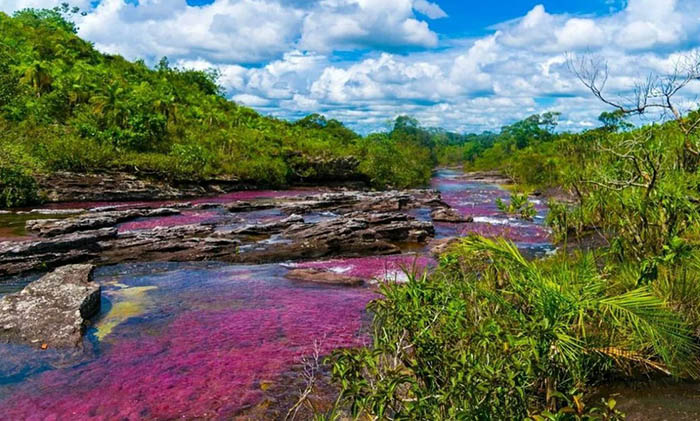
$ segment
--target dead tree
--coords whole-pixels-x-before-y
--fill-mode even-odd
[[[663,75],[651,73],[644,79],[635,84],[631,98],[624,98],[614,99],[604,93],[609,76],[609,70],[607,62],[603,59],[590,55],[575,56],[570,54],[567,60],[568,67],[587,88],[602,102],[614,108],[623,115],[641,115],[655,110],[673,119],[676,123],[684,138],[684,147],[682,160],[685,170],[696,171],[700,158],[700,149],[692,137],[700,127],[700,115],[688,115],[684,116],[675,99],[676,95],[694,80],[700,80],[700,49],[679,58],[670,74]]]

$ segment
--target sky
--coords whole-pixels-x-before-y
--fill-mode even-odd
[[[408,113],[425,125],[463,132],[491,131],[533,114],[548,111],[561,111],[560,130],[580,130],[596,126],[599,113],[610,109],[592,97],[567,66],[566,59],[587,54],[607,60],[611,74],[605,92],[613,98],[627,99],[636,81],[650,73],[668,74],[682,58],[700,47],[700,0],[587,0],[547,1],[503,0],[497,1],[435,0],[71,0],[88,14],[76,17],[80,36],[93,42],[100,51],[155,63],[164,56],[179,67],[201,69],[216,68],[222,73],[219,81],[230,99],[266,114],[293,120],[315,112],[337,119],[363,133],[384,129],[395,116]],[[0,0],[0,10],[9,13],[25,7],[54,7],[62,0]],[[700,94],[700,82],[690,84],[679,99],[682,110],[694,109]]]

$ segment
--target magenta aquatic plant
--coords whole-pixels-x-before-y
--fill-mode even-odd
[[[484,183],[473,182],[462,180],[454,171],[442,171],[432,181],[432,186],[441,192],[443,200],[463,215],[472,217],[476,220],[472,223],[457,224],[435,223],[438,237],[464,236],[474,234],[490,237],[504,237],[524,246],[536,245],[542,246],[550,244],[549,231],[541,225],[547,212],[547,207],[539,201],[535,202],[536,217],[534,221],[526,221],[509,218],[497,207],[497,199],[508,200],[510,193],[496,186]]]
[[[34,376],[0,394],[0,410],[6,419],[38,420],[57,419],[127,419],[224,418],[258,402],[263,394],[261,383],[273,383],[304,355],[310,354],[317,341],[323,354],[338,348],[362,345],[368,340],[363,329],[366,304],[376,296],[370,289],[301,286],[282,279],[284,270],[275,265],[251,270],[230,268],[168,272],[156,277],[108,277],[112,282],[132,284],[146,281],[158,284],[153,302],[155,306],[139,317],[114,328],[101,345],[101,355],[93,361],[69,368],[52,370]]]

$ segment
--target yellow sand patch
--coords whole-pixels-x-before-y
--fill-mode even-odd
[[[138,287],[126,288],[109,292],[108,295],[113,296],[113,305],[109,312],[100,320],[96,324],[97,331],[96,335],[99,340],[102,340],[117,326],[130,318],[138,316],[144,313],[146,308],[153,302],[146,292],[157,289],[155,286]]]

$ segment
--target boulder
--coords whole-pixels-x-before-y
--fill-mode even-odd
[[[473,217],[469,216],[465,216],[460,213],[456,210],[452,208],[446,207],[439,207],[441,208],[436,208],[431,211],[431,217],[434,222],[461,223],[469,223],[473,222]]]
[[[327,270],[308,268],[291,269],[285,276],[289,279],[297,281],[334,285],[351,286],[361,286],[364,282],[361,278],[345,275]]]
[[[0,341],[18,343],[23,343],[42,348],[50,347],[55,348],[77,347],[81,345],[83,335],[90,319],[99,313],[101,287],[93,281],[93,265],[72,265],[62,267],[31,283],[20,292],[8,295],[0,299]]]
[[[451,237],[447,237],[449,238],[438,239],[431,241],[428,245],[428,249],[433,256],[438,257],[446,252],[450,250],[451,247],[459,242],[459,238]]]

